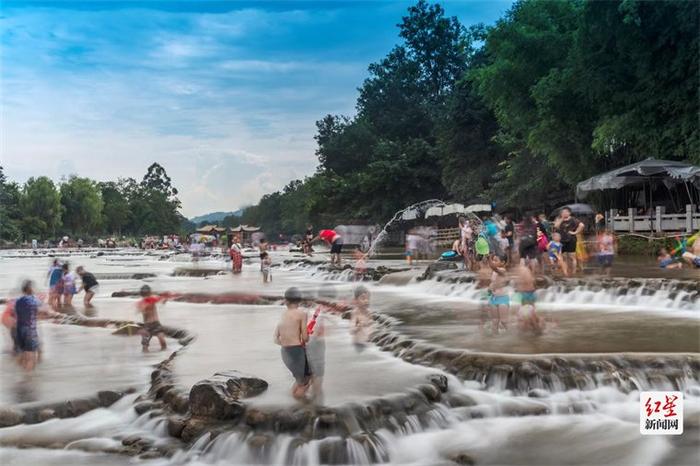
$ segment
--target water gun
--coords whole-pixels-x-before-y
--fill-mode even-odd
[[[679,236],[676,236],[676,241],[677,243],[675,248],[670,251],[670,255],[674,256],[675,255],[680,256],[685,253],[688,247],[693,245],[696,240],[700,237],[700,232],[699,232],[689,237],[681,239]]]

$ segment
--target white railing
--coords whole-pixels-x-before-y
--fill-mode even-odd
[[[654,232],[658,233],[669,232],[681,232],[690,233],[700,229],[700,212],[697,212],[696,205],[686,205],[686,212],[678,214],[668,214],[664,213],[663,207],[656,207],[655,211],[650,215],[637,215],[634,208],[628,209],[628,215],[620,216],[613,210],[606,212],[606,221],[613,231],[620,232]]]

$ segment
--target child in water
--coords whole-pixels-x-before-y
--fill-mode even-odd
[[[682,263],[678,262],[671,256],[666,248],[661,248],[658,252],[657,261],[660,268],[665,269],[679,269],[683,267]]]
[[[598,249],[597,257],[598,263],[602,270],[607,276],[611,276],[611,270],[615,253],[615,239],[611,231],[605,228],[599,236],[597,241]]]
[[[299,307],[302,301],[302,295],[298,288],[292,287],[285,291],[286,309],[283,313],[275,329],[273,341],[281,347],[281,357],[284,364],[288,368],[295,380],[292,390],[292,396],[296,399],[303,399],[309,387],[309,382],[311,374],[308,366],[305,346],[309,339],[307,327],[307,314]]]
[[[353,344],[358,352],[362,352],[367,346],[371,329],[372,320],[369,308],[370,297],[369,292],[364,286],[358,286],[354,292],[354,298],[355,305],[351,314],[351,332]]]
[[[167,297],[160,295],[153,295],[151,289],[148,285],[144,285],[139,292],[142,298],[137,305],[138,309],[143,315],[144,321],[144,325],[140,332],[142,336],[142,348],[143,352],[148,352],[150,341],[154,335],[160,341],[161,350],[165,350],[167,346],[164,333],[160,323],[156,305],[159,302],[167,303]]]
[[[354,277],[355,281],[362,281],[367,270],[367,254],[362,252],[362,251],[358,245],[353,252],[353,257],[355,261],[354,268]]]
[[[492,270],[491,281],[489,288],[491,295],[490,300],[492,323],[492,334],[498,334],[502,324],[504,330],[507,330],[508,316],[510,304],[510,298],[505,288],[508,283],[507,272],[505,266],[506,262],[505,258],[495,255],[490,259],[489,264]]]
[[[567,275],[567,265],[562,256],[562,250],[563,246],[561,242],[561,234],[558,232],[553,232],[552,239],[547,246],[548,258],[549,263],[552,269],[554,269],[558,266],[561,270],[564,275]]]
[[[271,270],[272,260],[267,252],[263,252],[260,254],[261,262],[261,271],[262,275],[263,283],[268,283],[272,281],[271,274]]]
[[[536,287],[535,278],[530,268],[520,265],[516,268],[516,290],[520,295],[521,303],[518,312],[518,322],[520,331],[525,332],[531,332],[536,335],[541,334],[543,329],[541,319],[537,316],[535,307],[536,297],[535,291]]]
[[[76,278],[74,273],[69,270],[69,263],[64,263],[62,267],[63,273],[62,284],[64,303],[65,307],[72,307],[72,300],[77,291],[75,281],[76,283]]]

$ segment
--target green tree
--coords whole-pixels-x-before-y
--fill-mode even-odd
[[[128,224],[129,216],[129,201],[126,193],[123,187],[123,179],[116,182],[101,182],[98,184],[104,205],[103,209],[102,218],[103,231],[108,234],[113,234],[120,235],[125,232]]]
[[[95,234],[102,223],[103,201],[100,189],[95,181],[73,175],[65,182],[61,184],[60,189],[61,204],[63,209],[62,223],[67,232],[73,235]]]
[[[61,227],[61,209],[60,194],[53,182],[47,177],[43,176],[36,178],[32,177],[24,184],[20,201],[20,206],[23,216],[21,223],[22,232],[25,239],[45,239],[49,237],[55,237],[57,228]]]
[[[120,180],[120,190],[123,196],[128,200],[129,212],[128,229],[131,234],[139,235],[150,234],[159,235],[180,232],[184,225],[188,227],[179,211],[181,204],[177,197],[178,191],[174,186],[164,167],[156,162],[149,166],[141,182],[137,182],[130,178]]]
[[[21,192],[18,184],[13,182],[8,182],[4,174],[3,167],[0,165],[0,240],[16,241],[21,236],[20,231],[20,222],[21,218],[20,205],[20,200]]]

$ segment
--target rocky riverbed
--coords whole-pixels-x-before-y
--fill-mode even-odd
[[[516,462],[530,464],[685,463],[698,451],[697,434],[700,423],[700,352],[692,342],[697,324],[698,284],[688,280],[634,279],[542,281],[538,293],[544,312],[555,326],[537,341],[510,335],[489,339],[476,334],[480,310],[472,276],[458,271],[408,269],[399,262],[371,263],[361,275],[350,267],[336,268],[275,253],[274,283],[262,285],[255,262],[248,260],[240,277],[231,276],[224,261],[212,258],[188,266],[182,257],[148,256],[129,251],[122,256],[70,255],[70,260],[95,272],[102,285],[91,312],[79,304],[41,325],[46,355],[38,370],[28,378],[17,372],[10,358],[3,354],[0,411],[0,455],[14,462],[33,462],[47,449],[70,449],[84,456],[55,455],[52,464],[119,464],[114,455],[138,457],[137,461],[182,464],[307,464],[409,463],[420,464],[462,464],[507,463],[515,459],[511,442],[528,441]],[[291,380],[270,337],[281,308],[284,289],[292,284],[301,288],[310,310],[317,306],[319,283],[336,288],[335,314],[328,317],[326,393],[322,403],[296,403],[288,393]],[[686,393],[686,437],[642,443],[636,423],[639,390],[672,388]],[[140,354],[136,332],[140,326],[135,310],[136,292],[144,282],[172,299],[159,310],[168,336],[168,351]],[[375,322],[369,350],[357,354],[351,345],[347,319],[351,292],[358,280],[370,287]],[[9,297],[20,275],[43,279],[45,259],[16,254],[3,256],[0,274],[0,297]],[[609,323],[603,338],[578,334],[594,348],[610,348],[601,353],[555,336],[576,328],[576,322]],[[655,347],[643,335],[668,328],[676,338]],[[102,377],[86,376],[91,364],[112,369],[99,371]],[[617,345],[606,344],[618,335],[626,335]],[[575,440],[566,440],[566,431],[576,431]],[[509,442],[501,442],[501,431],[508,431]],[[560,449],[555,442],[571,444],[568,450]]]

